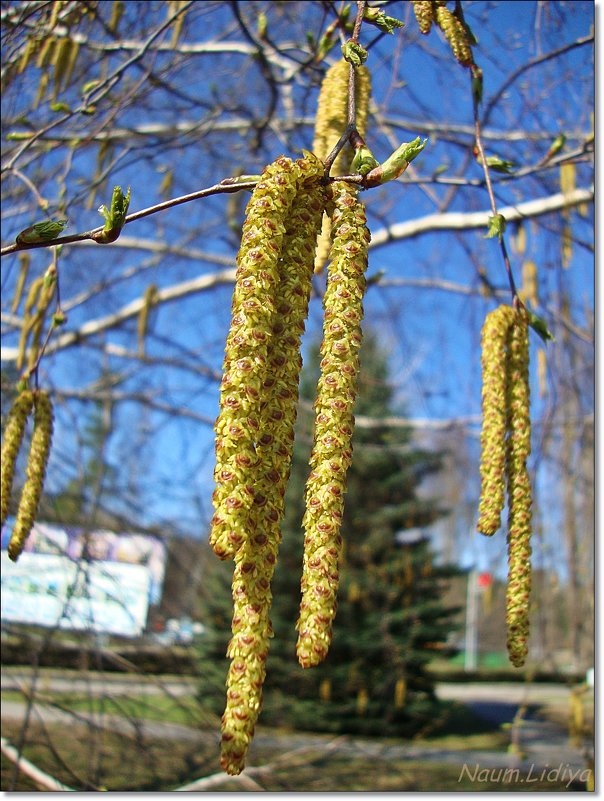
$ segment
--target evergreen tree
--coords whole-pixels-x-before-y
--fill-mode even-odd
[[[413,447],[408,430],[385,426],[355,427],[342,534],[345,544],[333,640],[325,663],[305,671],[297,663],[295,648],[304,534],[301,527],[313,421],[311,405],[319,372],[318,346],[303,371],[296,445],[289,485],[279,562],[273,581],[272,621],[275,634],[269,653],[262,722],[319,730],[400,735],[413,733],[434,716],[434,692],[426,667],[451,630],[451,618],[457,610],[445,608],[440,599],[447,578],[457,570],[435,565],[429,543],[419,530],[444,514],[434,501],[419,499],[416,491],[422,478],[440,468],[440,455]],[[361,368],[355,414],[379,419],[393,414],[386,356],[373,336],[367,335],[361,351]],[[224,676],[225,666],[208,664],[225,652],[229,631],[217,632],[212,623],[224,620],[217,576],[213,576],[211,596],[204,605],[210,630],[203,648],[204,687],[201,694],[207,699],[216,688],[216,670]],[[401,535],[410,529],[411,539]]]

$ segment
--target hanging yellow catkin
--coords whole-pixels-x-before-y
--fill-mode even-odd
[[[480,468],[481,488],[477,528],[479,532],[491,537],[501,526],[501,515],[505,501],[505,473],[506,453],[505,442],[507,421],[506,416],[506,379],[508,334],[515,315],[514,309],[510,306],[502,305],[487,315],[482,331],[481,352],[482,370],[482,419]]]
[[[421,33],[425,35],[429,34],[434,18],[434,3],[430,0],[414,0],[413,5],[413,10],[420,29]]]
[[[24,365],[27,354],[27,344],[32,325],[35,317],[32,313],[33,309],[37,302],[40,294],[43,290],[43,286],[44,280],[43,276],[39,276],[30,285],[24,306],[23,319],[19,341],[16,363],[17,370],[22,370]]]
[[[470,66],[473,61],[471,48],[467,31],[463,24],[454,13],[449,10],[445,5],[437,5],[435,12],[437,23],[445,35],[458,62],[464,66]]]
[[[533,260],[527,259],[522,263],[522,288],[519,293],[523,303],[530,302],[535,308],[538,304],[538,289],[537,266]]]
[[[272,597],[270,586],[281,538],[280,523],[283,515],[285,489],[290,469],[298,395],[298,383],[301,366],[300,340],[308,310],[316,238],[325,202],[325,190],[320,182],[323,175],[323,164],[310,153],[296,163],[298,191],[290,212],[278,267],[279,278],[275,298],[276,313],[267,353],[268,368],[265,375],[260,413],[260,431],[256,445],[255,496],[249,520],[250,536],[236,554],[233,587],[234,611],[232,625],[233,636],[229,644],[228,655],[232,660],[227,680],[227,704],[222,720],[221,765],[228,774],[235,775],[241,772],[261,706],[266,661],[272,629],[269,615]]]
[[[306,510],[303,523],[305,531],[303,571],[301,583],[302,597],[297,625],[298,632],[297,651],[298,659],[303,668],[319,664],[326,656],[331,640],[332,623],[335,616],[342,540],[340,530],[343,515],[346,474],[352,458],[353,406],[355,400],[361,340],[362,300],[366,284],[365,275],[370,234],[367,228],[364,207],[345,185],[336,183],[332,188],[335,192],[333,221],[334,237],[324,303],[324,319],[321,370],[315,405],[315,423],[314,444],[310,462],[311,470],[306,487]]]
[[[348,91],[350,68],[349,63],[342,59],[328,69],[324,78],[319,96],[313,144],[313,151],[321,160],[325,160],[334,148],[347,126],[348,114]],[[364,65],[356,69],[355,80],[356,124],[359,134],[364,138],[366,133],[371,85],[370,72]],[[318,240],[315,258],[315,272],[319,272],[323,269],[328,258],[331,245],[331,221],[326,213],[323,218],[321,233]],[[346,145],[338,154],[331,168],[332,175],[341,175],[349,171],[353,155],[350,145]]]
[[[532,495],[527,463],[531,448],[530,439],[531,434],[530,417],[528,327],[525,312],[519,311],[515,314],[510,333],[506,400],[508,432],[506,468],[508,491],[508,581],[506,599],[507,644],[510,661],[518,668],[524,664],[528,650],[529,620],[529,603],[531,584],[531,515]]]
[[[27,420],[33,408],[34,399],[33,394],[29,389],[18,395],[11,408],[6,423],[2,445],[1,456],[1,515],[0,526],[4,526],[8,513],[16,463],[23,439]]]
[[[47,392],[39,390],[33,393],[34,417],[34,427],[26,471],[26,479],[22,492],[15,520],[15,525],[8,546],[8,557],[13,561],[17,560],[23,549],[25,542],[33,527],[42,493],[52,439],[53,421],[52,405]]]
[[[395,709],[400,709],[404,707],[406,698],[407,690],[407,681],[403,678],[399,678],[396,682],[395,686],[394,699],[394,703]]]
[[[41,340],[47,312],[54,295],[56,286],[56,269],[51,266],[44,275],[40,276],[31,283],[24,306],[23,323],[20,336],[16,365],[18,370],[22,370],[27,357],[28,370],[32,370],[38,359]]]
[[[293,161],[281,156],[265,169],[248,204],[237,261],[236,281],[233,295],[231,324],[226,344],[220,399],[220,413],[215,425],[216,443],[215,490],[213,496],[215,512],[211,522],[210,544],[221,559],[233,557],[246,540],[249,532],[247,523],[255,492],[253,470],[257,460],[254,444],[258,438],[261,397],[266,371],[268,343],[272,336],[276,287],[279,279],[278,264],[281,253],[287,218],[298,189],[292,177]]]
[[[145,352],[145,339],[148,331],[149,315],[152,307],[157,303],[158,297],[158,287],[154,284],[150,284],[146,289],[143,296],[143,302],[137,320],[137,329],[138,351],[140,356],[144,358]]]
[[[29,269],[31,258],[30,253],[27,252],[19,254],[20,267],[11,309],[12,314],[16,313],[20,305]]]
[[[539,348],[537,352],[537,370],[539,390],[539,396],[542,398],[546,396],[547,392],[547,359],[546,352],[543,348]]]
[[[367,710],[368,702],[369,704],[369,698],[367,690],[365,688],[361,688],[357,694],[356,706],[357,716],[364,716]]]

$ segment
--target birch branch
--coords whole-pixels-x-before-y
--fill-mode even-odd
[[[443,214],[433,214],[417,219],[395,224],[372,233],[370,248],[375,248],[388,243],[414,237],[432,231],[468,230],[482,228],[487,229],[490,211],[480,211],[476,212],[451,212]],[[499,210],[508,223],[529,218],[540,216],[594,201],[594,190],[580,188],[566,194],[560,193],[546,197],[528,201],[512,206],[507,206]]]
[[[234,781],[244,785],[253,782],[256,790],[264,790],[252,780],[252,776],[273,771],[283,765],[287,765],[289,768],[300,765],[311,764],[324,758],[331,752],[337,750],[341,742],[347,740],[346,736],[341,736],[329,742],[322,748],[318,746],[305,746],[285,753],[266,765],[246,768],[244,772],[236,776],[231,776],[223,772],[204,777],[175,789],[174,791],[182,792],[203,791],[227,782]]]
[[[47,345],[45,355],[74,346],[91,337],[104,331],[114,328],[127,320],[138,316],[145,303],[145,299],[141,297],[134,300],[124,306],[116,312],[97,319],[88,321],[75,331],[68,331],[58,336]],[[156,305],[176,300],[184,296],[207,290],[215,286],[233,283],[235,278],[235,268],[225,270],[182,282],[158,291]],[[16,361],[18,349],[5,346],[2,350],[2,361]]]
[[[57,792],[74,791],[71,787],[65,785],[40,769],[24,757],[19,752],[14,746],[10,745],[3,736],[0,740],[0,748],[2,753],[12,762],[17,764],[22,773],[28,776],[39,785],[49,791]]]
[[[456,212],[429,215],[414,220],[398,223],[373,233],[370,249],[433,231],[458,230],[467,230],[487,227],[490,211],[469,212]],[[76,345],[97,334],[115,327],[127,320],[137,316],[145,303],[142,297],[130,302],[116,312],[84,323],[79,329],[63,333],[50,342],[46,350],[48,354]],[[565,195],[561,193],[503,208],[501,212],[508,222],[542,215],[594,201],[593,190],[577,189]],[[159,290],[157,298],[157,305],[211,289],[215,286],[234,283],[235,269],[231,268],[208,274]],[[17,348],[5,347],[2,351],[2,361],[13,362],[17,357]],[[137,240],[138,247],[156,250],[164,246],[156,242],[149,242],[145,244],[144,240]],[[11,316],[10,323],[16,323]]]
[[[226,119],[218,119],[187,120],[174,123],[149,122],[128,128],[113,127],[107,130],[78,132],[78,136],[82,141],[82,145],[103,142],[117,143],[121,141],[131,142],[136,138],[152,137],[157,138],[171,138],[188,134],[198,134],[202,132],[221,132],[236,131],[249,128],[250,118],[234,116]],[[472,125],[459,125],[391,117],[383,117],[381,123],[390,127],[407,131],[416,131],[424,135],[449,136],[473,136],[473,129]],[[497,141],[514,142],[518,141],[551,142],[553,135],[551,131],[533,132],[516,129],[508,131],[486,128],[482,138]],[[314,127],[315,118],[310,116],[285,119],[274,119],[271,123],[277,132],[287,132],[305,127]],[[59,132],[41,136],[34,145],[40,148],[52,143],[57,145],[68,144],[73,140],[73,133],[63,133]],[[567,139],[582,142],[586,139],[587,135],[584,131],[575,131],[568,134]]]

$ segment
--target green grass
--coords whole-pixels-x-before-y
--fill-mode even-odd
[[[195,743],[159,740],[140,741],[108,731],[99,732],[95,735],[83,728],[76,729],[80,736],[74,736],[74,727],[50,726],[43,729],[34,723],[29,726],[24,755],[36,765],[69,786],[79,790],[144,791],[168,791],[198,778],[219,772],[217,739],[207,738]],[[328,753],[322,746],[301,755],[294,752],[285,737],[275,737],[270,748],[254,745],[249,763],[255,765],[277,762],[273,770],[252,776],[260,789],[269,792],[331,792],[335,791],[394,792],[458,791],[462,792],[507,791],[563,791],[583,789],[579,786],[567,787],[565,782],[532,781],[528,787],[525,776],[513,774],[511,782],[495,772],[494,777],[475,781],[461,767],[465,761],[462,753],[458,765],[429,762],[354,757],[340,752]],[[14,765],[2,756],[2,790],[32,791],[38,787],[21,773],[13,786]],[[210,790],[219,792],[246,791],[253,789],[225,777],[224,781]],[[4,726],[4,735],[15,743],[19,734],[19,723],[10,723]],[[468,769],[475,770],[475,763],[468,753]],[[290,755],[279,761],[284,754]]]
[[[118,715],[126,718],[130,718],[169,722],[189,726],[212,725],[217,719],[201,709],[193,698],[185,697],[172,698],[164,694],[148,695],[85,696],[81,694],[57,693],[49,694],[41,693],[37,696],[40,702],[56,704],[59,708],[77,712],[96,714]],[[1,695],[2,701],[24,701],[24,697],[19,691],[4,691]]]
[[[171,698],[167,695],[91,696],[61,693],[45,694],[38,695],[40,702],[50,702],[56,704],[60,709],[97,715],[101,714],[116,715],[129,719],[168,722],[187,726],[215,728],[219,723],[218,718],[200,708],[194,698],[186,697]],[[444,702],[440,717],[434,721],[433,731],[426,730],[412,739],[413,744],[436,749],[459,750],[469,749],[484,750],[504,750],[510,741],[508,735],[479,718],[463,705],[455,702]],[[23,695],[17,691],[4,691],[1,695],[2,701],[24,701]],[[274,729],[285,734],[293,731],[287,728]],[[389,739],[394,742],[401,741]]]
[[[218,761],[219,721],[200,711],[194,699],[187,697],[172,699],[165,695],[101,697],[97,698],[71,694],[53,694],[52,699],[64,709],[183,724],[198,729],[199,737],[192,741],[159,739],[141,736],[135,726],[127,727],[128,734],[119,734],[108,729],[97,730],[82,723],[71,725],[48,724],[43,728],[32,718],[27,730],[24,755],[39,767],[64,783],[78,790],[145,791],[168,791],[197,778],[220,772]],[[300,756],[294,752],[302,740],[293,741],[296,731],[260,726],[248,760],[251,766],[278,762],[273,770],[253,777],[264,791],[332,792],[336,791],[395,792],[458,791],[462,792],[565,791],[572,790],[564,782],[532,781],[528,785],[519,774],[507,781],[495,772],[494,779],[472,781],[467,771],[460,777],[461,765],[475,766],[472,751],[504,752],[509,744],[509,733],[486,724],[460,703],[445,703],[437,726],[410,741],[399,738],[375,738],[366,742],[385,747],[407,745],[438,751],[460,751],[457,764],[360,757],[337,751],[327,755],[325,746],[334,739],[331,735],[310,735],[315,748]],[[21,773],[13,787],[14,765],[2,757],[2,791],[37,789],[31,781]],[[3,735],[15,745],[18,741],[21,723],[3,720]],[[250,789],[228,778],[211,791],[246,791]],[[3,692],[2,701],[24,700],[20,692]],[[280,763],[279,758],[288,752],[292,755]]]

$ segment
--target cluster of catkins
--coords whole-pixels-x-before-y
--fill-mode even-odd
[[[53,420],[52,405],[47,392],[39,390],[25,390],[17,396],[8,415],[1,452],[1,516],[0,525],[3,526],[7,518],[17,458],[24,438],[27,421],[33,411],[34,425],[26,471],[26,480],[23,487],[14,525],[8,547],[8,553],[11,560],[16,562],[34,525],[41,496],[52,439]]]
[[[327,158],[337,143],[346,125],[348,106],[348,90],[350,71],[350,64],[342,59],[329,68],[322,83],[319,96],[312,151],[323,161]],[[361,65],[355,71],[356,128],[361,137],[365,138],[371,87],[371,76],[367,67]],[[317,273],[323,269],[328,259],[331,246],[331,218],[326,212],[323,216],[321,233],[318,240],[314,268]],[[342,175],[349,171],[353,153],[350,146],[346,145],[337,155],[332,166],[332,172],[336,175]]]
[[[487,315],[482,332],[482,364],[483,378],[482,399],[483,419],[481,437],[481,492],[477,530],[491,537],[500,527],[507,485],[508,521],[508,579],[506,605],[507,644],[510,660],[517,668],[524,664],[528,652],[529,618],[529,600],[531,584],[531,485],[527,468],[527,460],[530,454],[529,371],[528,326],[525,310],[502,305]]]
[[[45,273],[31,282],[24,306],[24,321],[20,335],[16,365],[17,370],[22,370],[27,365],[28,372],[33,370],[38,359],[39,353],[46,316],[55,292],[56,284],[56,270],[52,265]],[[23,258],[12,307],[13,311],[17,310],[26,281],[29,264],[29,258]]]
[[[346,473],[351,461],[352,409],[355,398],[369,237],[364,209],[354,189],[339,181],[326,186],[322,157],[337,140],[295,161],[281,156],[264,170],[248,204],[242,234],[220,392],[220,413],[216,423],[216,454],[214,504],[210,542],[219,558],[234,558],[232,635],[227,653],[231,660],[227,681],[227,700],[222,722],[221,765],[228,774],[240,774],[260,710],[271,628],[271,580],[277,559],[285,492],[291,466],[301,364],[300,339],[305,327],[318,239],[324,212],[329,214],[331,233],[330,262],[325,296],[321,375],[317,391],[314,446],[306,491],[305,542],[297,653],[303,668],[318,664],[327,654],[335,611]],[[331,125],[346,128],[346,104]],[[331,72],[341,76],[345,69],[337,64]]]
[[[454,55],[458,62],[464,66],[470,66],[473,61],[471,47],[472,40],[468,30],[461,19],[453,12],[446,7],[445,0],[414,0],[413,5],[414,11],[421,33],[428,35],[434,22],[440,27],[450,45]]]

